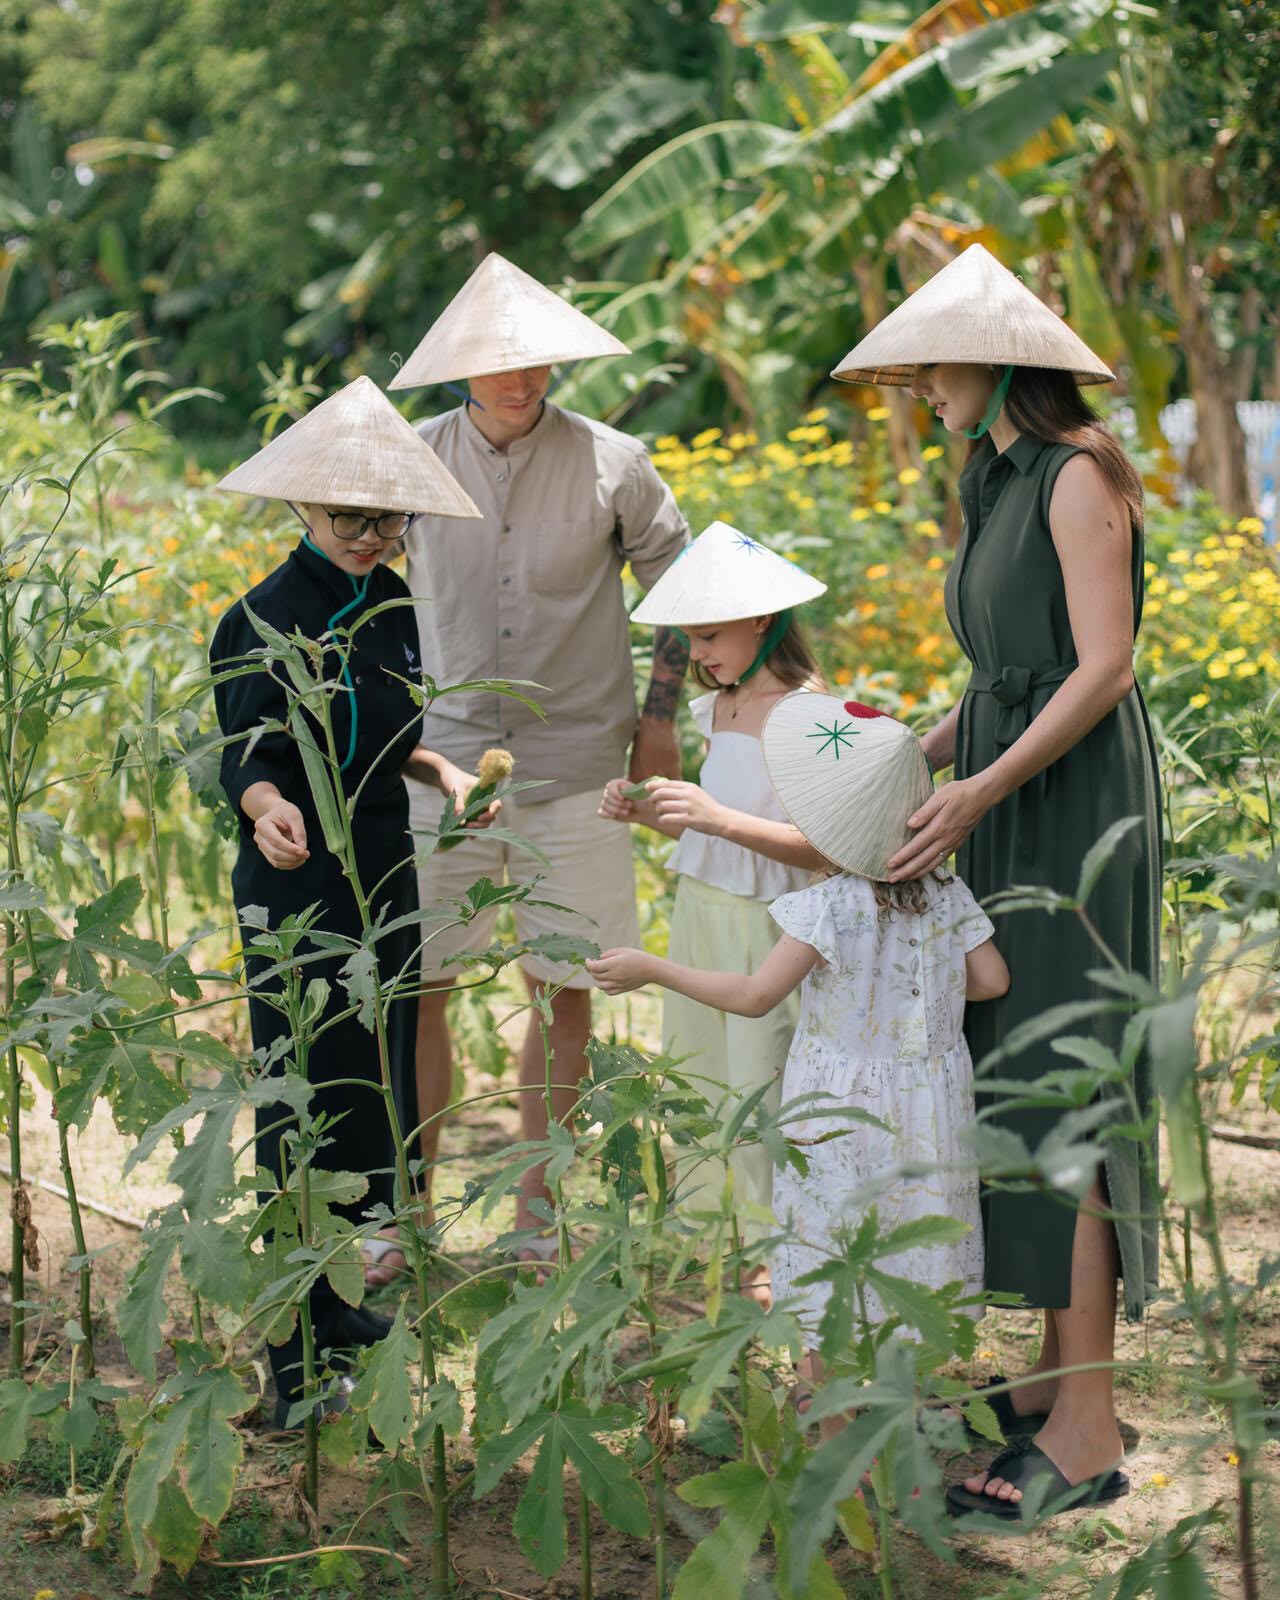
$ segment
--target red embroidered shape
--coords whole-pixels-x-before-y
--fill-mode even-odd
[[[885,713],[857,701],[849,701],[844,703],[844,708],[847,713],[856,718],[865,719],[870,719],[882,717]]]

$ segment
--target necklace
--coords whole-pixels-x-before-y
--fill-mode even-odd
[[[740,709],[744,706],[752,703],[755,699],[763,697],[757,692],[748,691],[745,697],[740,703],[738,699],[738,693],[741,683],[735,683],[731,688],[731,707],[730,712],[731,720],[737,720]],[[766,686],[766,694],[770,692],[771,686]]]

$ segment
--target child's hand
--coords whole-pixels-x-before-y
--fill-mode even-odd
[[[664,823],[714,835],[720,831],[726,809],[714,800],[698,785],[678,780],[662,780],[653,782],[650,792],[650,799],[660,820]]]
[[[644,951],[624,947],[607,950],[598,959],[585,961],[586,969],[605,993],[612,995],[622,994],[637,989],[649,981],[649,959]]]

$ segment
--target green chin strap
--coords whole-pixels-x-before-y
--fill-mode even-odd
[[[789,608],[778,612],[763,636],[758,650],[751,664],[735,682],[739,685],[746,682],[765,664],[790,627],[795,608]],[[673,625],[672,630],[688,647],[688,635],[686,631]]]
[[[1002,411],[1007,397],[1014,369],[1013,365],[1006,365],[1003,375],[994,392],[984,415],[976,427],[964,429],[965,436],[971,440],[978,440],[985,436]]]

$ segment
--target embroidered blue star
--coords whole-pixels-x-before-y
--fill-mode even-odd
[[[816,730],[806,737],[821,739],[817,752],[821,756],[829,746],[834,750],[835,758],[839,760],[842,743],[851,744],[852,737],[856,737],[862,730],[856,729],[851,721],[842,725],[834,722],[829,728],[818,722]]]
[[[737,536],[737,543],[738,547],[751,552],[755,552],[761,549],[760,545],[745,534],[739,533]]]

